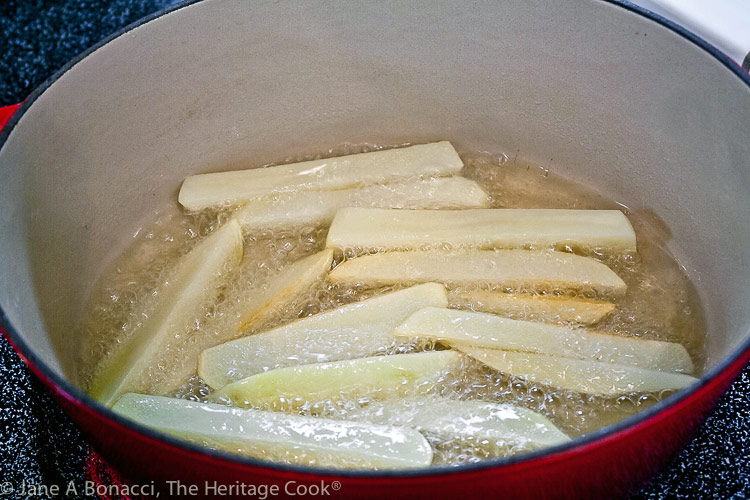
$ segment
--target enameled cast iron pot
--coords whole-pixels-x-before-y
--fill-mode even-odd
[[[109,461],[136,482],[148,479],[251,484],[341,482],[340,498],[581,498],[616,497],[638,487],[682,447],[750,357],[750,78],[725,57],[695,37],[628,4],[608,1],[338,2],[207,0],[181,5],[126,30],[74,61],[23,103],[2,133],[0,156],[0,300],[3,330],[21,355]],[[591,186],[634,209],[652,209],[671,231],[670,247],[698,288],[706,310],[709,331],[707,373],[699,382],[634,417],[562,446],[521,456],[464,467],[395,473],[338,473],[284,466],[202,450],[125,421],[87,397],[75,385],[72,332],[97,276],[155,209],[174,201],[183,177],[198,172],[264,164],[297,153],[317,153],[337,144],[422,142],[449,138],[460,151],[509,152]]]

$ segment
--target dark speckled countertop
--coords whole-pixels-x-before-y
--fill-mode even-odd
[[[173,2],[166,0],[141,1],[121,0],[2,0],[0,7],[0,105],[9,105],[20,101],[67,61],[88,47],[126,25]],[[4,340],[0,337],[0,484],[19,484],[24,479],[29,483],[67,484],[70,480],[82,485],[89,448],[76,427],[57,406]],[[750,368],[746,370],[724,397],[692,443],[650,484],[634,497],[641,499],[675,498],[694,499],[750,499]]]

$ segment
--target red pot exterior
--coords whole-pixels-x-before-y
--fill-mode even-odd
[[[14,113],[20,106],[20,104],[16,104],[9,106],[0,108],[0,130],[8,122]]]

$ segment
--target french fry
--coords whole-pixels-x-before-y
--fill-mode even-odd
[[[634,231],[626,216],[618,210],[509,209],[429,210],[400,210],[381,208],[342,208],[336,214],[328,234],[326,245],[332,248],[366,250],[407,250],[436,248],[447,245],[455,248],[466,247],[482,249],[507,249],[533,247],[538,249],[570,247],[587,250],[598,249],[610,252],[636,252],[636,239]]]
[[[264,168],[194,175],[186,178],[181,188],[178,199],[185,208],[192,211],[225,206],[240,205],[257,198],[281,192],[342,189],[373,184],[378,184],[419,177],[449,176],[461,171],[463,164],[452,145],[446,141],[434,143],[310,161]]]
[[[443,372],[459,367],[461,355],[454,351],[431,351],[427,352],[380,356],[324,363],[319,363],[281,368],[257,374],[225,386],[213,396],[218,400],[229,401],[235,406],[246,407],[250,406],[275,407],[280,403],[287,402],[296,407],[328,401],[334,401],[344,397],[367,397],[381,399],[417,391],[422,384],[431,380]]]
[[[645,369],[669,372],[692,373],[693,365],[687,350],[679,343],[640,339],[536,322],[513,320],[486,313],[429,307],[416,312],[394,330],[395,337],[404,339],[423,338],[439,341],[447,345],[469,345],[473,347],[527,352],[640,367]]]
[[[351,286],[361,285],[376,286],[430,282],[438,282],[455,285],[506,287],[515,288],[528,287],[532,288],[547,287],[564,290],[574,290],[589,289],[605,295],[623,295],[627,285],[608,267],[593,259],[562,252],[516,250],[483,251],[475,250],[460,250],[445,252],[429,251],[386,252],[350,259],[336,267],[327,277],[333,283]]]
[[[218,389],[230,383],[267,370],[309,363],[337,361],[374,355],[394,343],[393,329],[420,308],[429,306],[444,307],[448,304],[445,288],[441,284],[428,283],[350,304],[287,324],[265,332],[245,337],[207,349],[201,354],[197,372],[205,382],[214,389]]]
[[[239,306],[235,314],[240,321],[239,331],[245,331],[262,322],[277,311],[283,309],[325,276],[330,269],[333,259],[333,252],[329,250],[325,250],[298,260],[286,266],[273,277],[261,293],[249,297],[247,302]]]
[[[418,209],[467,208],[487,207],[490,199],[476,182],[460,177],[446,177],[376,185],[331,191],[312,191],[284,194],[251,200],[236,215],[245,232],[292,227],[322,226],[330,224],[337,210],[343,207],[369,206],[389,208]]]
[[[117,397],[126,392],[144,389],[143,376],[168,345],[175,340],[175,336],[189,327],[195,320],[195,316],[200,307],[217,296],[220,277],[228,266],[237,266],[242,259],[243,249],[242,231],[237,221],[232,219],[202,241],[179,261],[169,281],[159,292],[154,312],[145,319],[143,325],[120,347],[104,360],[94,377],[89,388],[90,395],[106,405],[111,405]]]
[[[416,397],[370,403],[361,410],[348,413],[346,419],[382,424],[412,427],[429,436],[436,436],[443,440],[461,440],[468,441],[476,448],[500,449],[511,452],[529,451],[568,442],[570,438],[545,417],[540,414],[518,406],[475,400],[455,400],[439,397]]]
[[[477,348],[466,345],[453,344],[455,348],[480,361],[488,366],[505,374],[530,382],[581,393],[602,396],[615,396],[632,393],[655,392],[682,389],[698,380],[694,377],[683,374],[644,369],[638,367],[530,353]]]
[[[236,339],[255,326],[263,323],[279,311],[287,307],[317,283],[321,281],[331,266],[333,255],[331,250],[324,251],[305,257],[285,266],[255,290],[248,293],[246,301],[239,303],[225,313],[229,324],[227,328],[216,335],[203,335],[197,338],[197,342],[191,344],[185,348],[180,365],[175,366],[152,388],[151,392],[162,395],[166,395],[184,384],[195,372],[202,351],[222,343]]]
[[[122,396],[113,407],[114,411],[140,424],[181,439],[213,448],[253,457],[303,465],[343,468],[399,469],[429,466],[432,460],[432,451],[429,444],[418,431],[403,427],[359,423],[237,408],[170,398],[130,393]]]
[[[590,299],[573,298],[557,296],[547,296],[516,294],[476,290],[469,292],[453,292],[450,296],[452,306],[503,315],[516,319],[553,320],[559,322],[572,322],[586,324],[595,324],[615,310],[615,303]]]

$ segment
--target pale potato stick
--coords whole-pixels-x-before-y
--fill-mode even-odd
[[[329,250],[324,250],[313,255],[298,260],[286,266],[269,280],[267,286],[263,287],[263,291],[248,297],[248,301],[240,305],[237,316],[240,320],[239,331],[245,331],[262,322],[277,311],[283,309],[325,276],[330,269],[333,259],[333,252]]]
[[[272,197],[265,197],[250,201],[236,215],[245,232],[292,227],[329,225],[339,208],[346,207],[371,206],[389,208],[418,209],[469,208],[487,207],[490,199],[477,183],[462,177],[446,177],[376,185],[331,191],[310,191],[280,194]]]
[[[218,389],[230,383],[270,369],[317,362],[328,362],[375,355],[394,343],[393,330],[410,315],[420,309],[427,306],[445,307],[448,303],[445,289],[441,284],[428,283],[349,304],[275,328],[265,332],[245,337],[207,349],[201,354],[198,367],[198,374],[211,388]]]
[[[595,324],[614,311],[615,307],[614,303],[592,299],[503,293],[490,291],[475,290],[466,292],[451,291],[451,306],[509,316],[515,319],[527,319],[550,320],[560,322],[573,322],[585,324]]]
[[[474,347],[528,352],[632,366],[668,372],[693,373],[693,364],[685,347],[678,343],[628,337],[563,326],[556,326],[538,322],[513,320],[486,313],[431,307],[427,307],[416,312],[394,330],[394,336],[405,339],[424,338],[438,341],[448,345],[470,345]]]
[[[327,246],[332,248],[366,250],[406,250],[435,248],[448,245],[454,248],[466,247],[482,249],[508,249],[534,247],[538,249],[570,247],[587,250],[597,249],[614,253],[636,252],[636,238],[633,228],[625,215],[617,210],[518,209],[418,210],[400,210],[380,208],[342,208],[336,214],[327,237]]]
[[[431,436],[437,436],[446,441],[459,440],[470,441],[475,448],[488,448],[492,451],[498,448],[514,451],[529,451],[566,442],[571,439],[545,417],[540,414],[516,405],[474,400],[455,400],[439,397],[415,397],[409,398],[370,403],[364,408],[347,413],[347,420],[411,427]]]
[[[698,380],[689,375],[651,370],[636,367],[538,354],[478,348],[455,344],[456,348],[490,367],[503,373],[530,382],[582,393],[603,396],[613,396],[641,392],[658,392],[668,390],[677,390],[688,386]]]
[[[206,349],[242,336],[244,332],[265,321],[279,311],[287,307],[323,279],[331,266],[333,253],[330,249],[305,257],[285,266],[265,282],[247,293],[247,299],[225,312],[225,316],[230,318],[228,327],[214,335],[200,335],[196,342],[186,346],[179,365],[170,368],[169,372],[150,391],[162,395],[168,394],[181,386],[195,373],[201,352]]]
[[[112,409],[137,423],[176,437],[213,448],[252,457],[304,465],[343,468],[366,468],[385,469],[425,467],[432,463],[432,451],[430,445],[418,431],[403,427],[350,422],[237,408],[185,400],[130,393],[122,396]]]
[[[515,250],[483,251],[477,250],[457,250],[452,252],[430,251],[387,252],[364,256],[348,260],[336,267],[327,277],[331,282],[351,286],[355,285],[380,286],[429,282],[438,282],[455,285],[486,285],[511,288],[528,287],[532,288],[547,287],[563,290],[591,290],[608,295],[623,295],[627,285],[607,266],[593,259],[562,252]]]
[[[279,192],[321,190],[334,190],[422,177],[445,176],[453,175],[462,169],[463,164],[452,145],[446,141],[372,152],[270,167],[245,170],[195,175],[185,178],[177,200],[188,210],[199,210],[208,208],[243,204],[253,199]]]
[[[167,284],[160,289],[154,311],[144,321],[142,326],[121,346],[112,355],[105,359],[92,380],[89,390],[91,396],[107,405],[111,405],[117,397],[125,392],[144,389],[142,378],[170,343],[175,341],[175,336],[184,331],[195,321],[195,316],[202,306],[217,296],[220,277],[228,266],[238,266],[243,256],[243,241],[241,228],[236,220],[232,219],[202,241],[179,261]]]
[[[374,399],[383,399],[416,391],[420,384],[460,365],[461,355],[454,351],[431,351],[427,352],[380,356],[324,363],[318,363],[281,368],[257,374],[225,386],[213,396],[217,399],[230,401],[235,406],[273,406],[281,402],[291,402],[295,407],[338,399],[342,397],[370,397]]]

